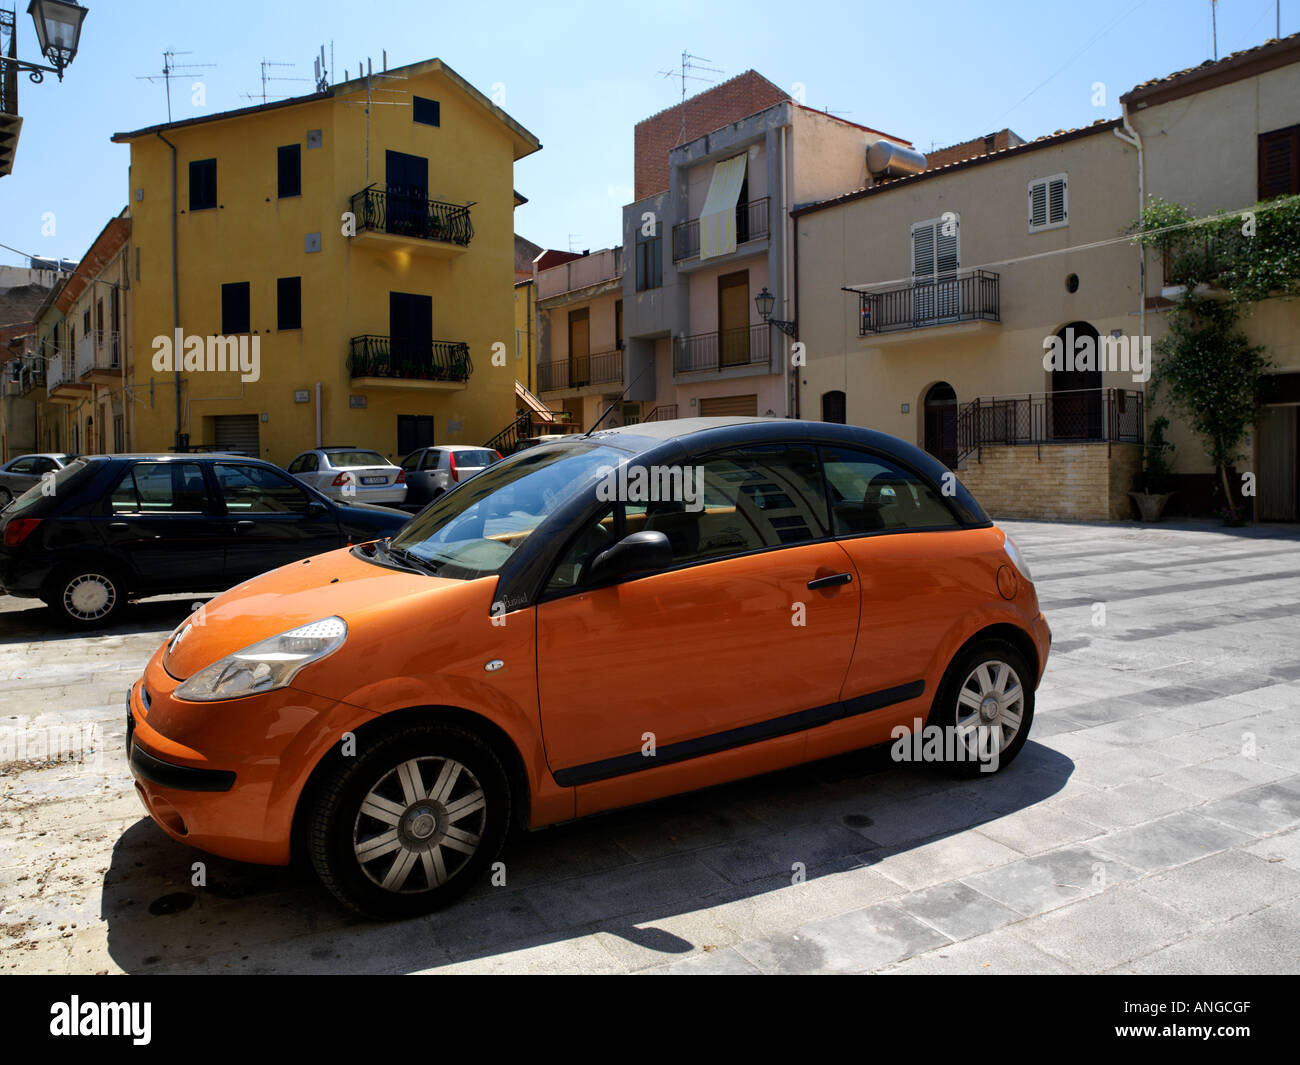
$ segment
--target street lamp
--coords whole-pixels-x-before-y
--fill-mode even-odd
[[[0,71],[7,65],[26,72],[33,83],[41,83],[46,72],[56,73],[61,82],[64,70],[73,60],[77,54],[82,23],[89,10],[70,0],[31,0],[28,11],[34,23],[41,52],[53,65],[45,66],[12,58],[0,56]]]
[[[757,310],[764,322],[777,326],[783,333],[792,338],[796,336],[796,323],[792,321],[786,321],[770,318],[775,305],[775,296],[764,286],[761,292],[754,298]]]

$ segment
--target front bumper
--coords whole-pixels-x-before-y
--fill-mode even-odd
[[[161,650],[128,694],[128,761],[137,792],[149,815],[173,839],[223,857],[260,864],[287,865],[296,806],[313,769],[339,738],[374,717],[369,712],[291,688],[222,703],[191,703],[171,697],[178,682],[161,667]]]

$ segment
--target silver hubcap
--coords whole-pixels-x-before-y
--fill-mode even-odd
[[[1011,744],[1020,730],[1024,709],[1024,690],[1016,671],[1006,663],[996,659],[980,664],[970,673],[963,684],[958,697],[956,725],[958,733],[972,750],[978,741],[977,729],[982,726],[990,731],[994,750],[1004,750]]]
[[[406,761],[384,775],[365,796],[354,825],[354,853],[369,880],[389,891],[408,894],[428,891],[444,883],[461,871],[478,849],[486,823],[486,801],[481,785],[469,769],[451,758],[423,757]]]
[[[69,582],[64,591],[63,602],[66,610],[72,616],[88,620],[100,618],[110,612],[117,600],[117,590],[110,580],[99,574],[84,574]]]

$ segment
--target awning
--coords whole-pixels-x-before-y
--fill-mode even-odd
[[[736,250],[736,209],[741,188],[745,175],[747,155],[743,154],[716,163],[710,187],[699,221],[700,260],[732,253]]]

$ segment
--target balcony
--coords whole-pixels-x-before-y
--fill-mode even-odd
[[[351,239],[357,244],[379,248],[395,248],[442,257],[462,255],[474,237],[469,207],[425,198],[389,189],[374,183],[351,197],[351,211],[355,219],[356,232]]]
[[[538,392],[543,393],[577,389],[598,385],[621,385],[623,381],[623,352],[618,350],[593,354],[573,356],[567,359],[538,363]]]
[[[879,292],[859,292],[860,306],[859,336],[866,337],[900,331],[974,321],[1000,322],[1000,276],[984,269],[964,274],[916,283]]]
[[[736,205],[736,243],[738,248],[743,244],[763,239],[769,235],[769,196],[760,199]],[[677,262],[698,256],[700,250],[699,217],[673,226],[673,261]]]
[[[354,388],[407,389],[431,391],[452,391],[464,389],[473,370],[468,343],[444,341],[415,342],[402,338],[368,334],[351,338],[348,368]]]
[[[621,280],[623,272],[622,247],[602,250],[538,272],[536,298],[539,301],[611,282]]]
[[[674,373],[713,372],[735,368],[770,365],[770,325],[764,323],[746,328],[676,337],[674,341]]]
[[[70,354],[61,354],[49,358],[47,377],[47,392],[49,400],[59,402],[78,402],[92,391],[90,382],[79,381],[75,375],[75,361]]]
[[[1140,444],[1144,442],[1144,400],[1141,391],[1106,388],[1031,394],[1012,397],[980,397],[962,406],[957,417],[957,461],[987,446],[1031,446],[1110,442]]]
[[[122,374],[121,353],[121,334],[115,331],[101,331],[84,337],[79,341],[75,366],[77,379],[80,383],[93,384],[107,384],[120,383]]]

